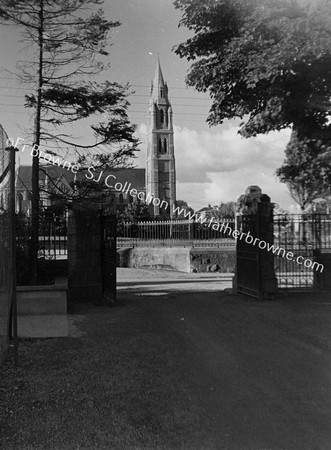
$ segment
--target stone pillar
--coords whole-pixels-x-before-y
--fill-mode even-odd
[[[97,209],[89,209],[81,207],[75,207],[69,212],[68,233],[68,269],[69,273],[68,286],[68,301],[69,305],[73,303],[82,303],[91,302],[97,304],[102,304],[102,278],[101,255],[101,224],[100,211]]]
[[[331,276],[330,278],[331,270],[331,249],[323,249],[321,250],[315,250],[314,254],[317,263],[323,265],[317,267],[317,270],[314,270],[314,282],[315,288],[319,288],[325,290],[329,292],[331,291]]]
[[[272,251],[268,251],[267,249],[259,249],[261,280],[261,286],[263,297],[273,296],[277,292],[278,288],[277,278],[275,272],[274,255]],[[270,245],[274,245],[274,235],[273,212],[274,204],[270,201],[270,197],[262,193],[260,202],[258,205],[258,211],[260,226],[260,240],[269,244]]]
[[[236,227],[239,232],[249,233],[253,237],[246,240],[246,236],[237,241],[236,273],[234,278],[233,289],[238,293],[247,291],[248,295],[255,295],[259,298],[264,298],[272,296],[277,292],[277,280],[274,267],[274,256],[272,252],[267,250],[267,245],[272,246],[274,241],[273,216],[273,204],[270,200],[270,197],[262,193],[261,189],[257,186],[249,186],[246,190],[244,195],[240,196],[237,202],[237,214]],[[253,270],[251,276],[245,277],[245,270]],[[251,264],[246,262],[251,260]],[[243,264],[238,269],[239,264]]]

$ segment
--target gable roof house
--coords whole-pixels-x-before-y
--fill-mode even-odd
[[[75,190],[79,190],[83,182],[89,182],[90,190],[86,189],[88,191],[87,196],[93,194],[93,198],[98,197],[100,204],[105,204],[111,207],[112,213],[122,212],[130,205],[136,201],[135,192],[145,194],[145,169],[136,168],[128,169],[113,169],[98,173],[88,172],[87,169],[80,171],[76,174],[65,168],[52,165],[45,165],[40,168],[39,180],[40,192],[40,201],[42,206],[47,207],[57,204],[62,203],[64,198],[69,197],[75,197]],[[23,212],[29,214],[31,210],[31,197],[32,187],[31,182],[32,170],[32,166],[20,166],[17,171],[16,184],[16,197],[17,211]],[[90,177],[94,175],[93,179]]]

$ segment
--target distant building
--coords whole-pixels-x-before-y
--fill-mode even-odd
[[[210,220],[212,219],[217,221],[228,220],[235,220],[235,211],[236,203],[232,201],[224,203],[222,202],[218,205],[213,205],[215,206],[208,205],[208,207],[204,207],[196,212],[196,217],[200,217],[202,219]]]
[[[201,217],[201,219],[207,218],[205,219],[211,219],[216,211],[218,211],[216,206],[213,207],[209,205],[208,207],[204,207],[197,211],[196,212],[196,217]]]
[[[151,89],[151,95],[149,107],[149,128],[147,139],[146,169],[142,168],[117,169],[107,170],[100,176],[96,173],[89,174],[87,169],[80,170],[76,175],[66,168],[50,165],[41,165],[40,174],[40,199],[43,206],[47,207],[56,202],[62,193],[72,194],[77,187],[79,181],[83,179],[93,179],[102,189],[102,193],[107,193],[106,202],[113,208],[114,212],[122,212],[136,201],[147,203],[150,207],[151,216],[167,218],[171,217],[176,197],[176,182],[174,148],[174,138],[172,110],[168,95],[168,86],[164,80],[159,60]],[[18,168],[16,188],[17,196],[17,206],[20,211],[30,212],[31,208],[31,182],[32,168],[28,166],[22,166]]]
[[[103,202],[112,207],[115,212],[123,212],[127,206],[133,203],[135,199],[130,193],[134,189],[145,194],[145,169],[115,169],[105,171],[100,180],[101,194],[107,194]],[[41,166],[39,177],[40,195],[40,201],[43,207],[47,207],[54,205],[60,202],[61,197],[69,196],[73,196],[77,185],[80,180],[87,180],[86,176],[87,174],[86,170],[81,172],[76,175],[65,168],[49,165],[47,166]],[[23,212],[29,213],[31,209],[31,195],[32,189],[31,184],[32,166],[21,166],[18,171],[16,185],[17,209]],[[109,188],[104,182],[107,176],[109,181],[113,187]],[[95,191],[92,195],[97,195]],[[117,183],[117,189],[114,188]]]

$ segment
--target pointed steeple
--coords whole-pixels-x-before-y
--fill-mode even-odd
[[[156,70],[153,84],[155,87],[158,86],[164,86],[164,80],[161,68],[159,54],[158,56],[157,66]]]
[[[167,102],[167,90],[168,92],[167,84],[164,80],[160,63],[160,59],[158,54],[158,58],[157,65],[154,80],[152,83],[151,88],[151,99],[154,100],[163,102]]]

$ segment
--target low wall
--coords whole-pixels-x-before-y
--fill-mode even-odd
[[[17,311],[18,315],[42,315],[65,314],[67,313],[67,282],[61,282],[57,282],[53,285],[27,286],[17,286]]]
[[[191,249],[191,272],[217,272],[226,273],[235,271],[235,267],[236,251],[234,246],[230,247],[226,247],[211,249],[212,248],[200,249]]]
[[[176,270],[189,273],[194,272],[233,272],[235,263],[235,248],[231,247],[208,249],[199,249],[187,247],[138,247],[134,248],[125,248],[118,250],[119,267],[161,269]]]
[[[137,247],[135,248],[126,248],[118,250],[119,262],[120,267],[139,268],[146,268],[161,269],[176,270],[184,272],[190,272],[190,248],[180,247]]]

